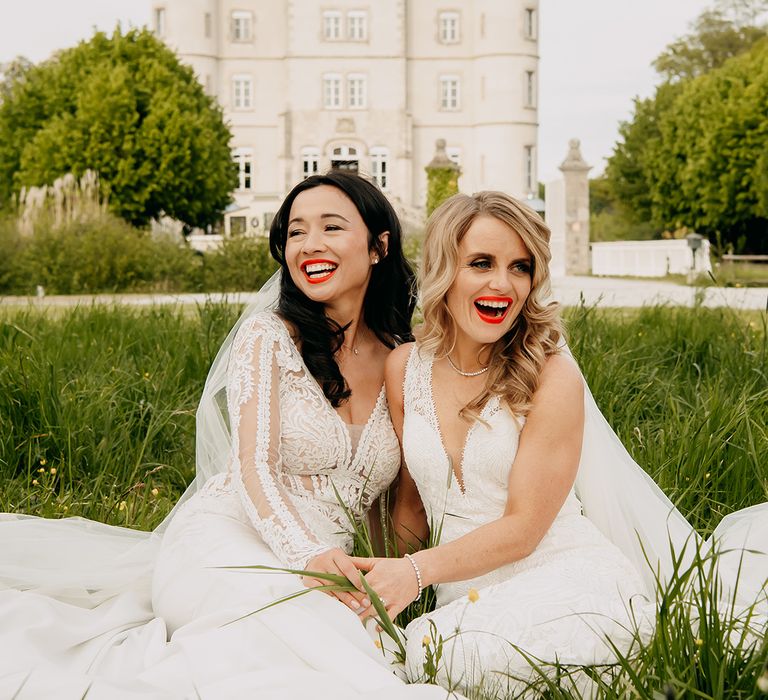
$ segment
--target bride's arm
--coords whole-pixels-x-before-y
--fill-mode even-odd
[[[428,536],[428,525],[424,508],[415,483],[403,461],[401,448],[401,466],[397,482],[395,503],[393,511],[393,524],[399,549],[402,553],[419,550]],[[409,343],[398,347],[390,353],[385,364],[385,378],[386,392],[391,418],[399,441],[402,447],[404,408],[404,382],[406,366],[413,344]]]
[[[232,439],[232,479],[245,510],[254,527],[282,563],[289,568],[304,569],[311,560],[332,548],[317,538],[294,506],[281,479],[283,468],[280,446],[281,427],[278,355],[287,356],[286,350],[280,344],[290,341],[274,327],[274,320],[257,316],[245,323],[234,340],[228,373],[227,397]]]
[[[522,432],[518,449],[509,477],[507,504],[503,516],[451,542],[418,552],[414,557],[420,571],[423,586],[474,578],[531,554],[549,529],[574,483],[579,463],[584,422],[583,381],[578,370],[570,360],[561,356],[554,356],[547,361]],[[415,597],[418,590],[413,568],[407,560],[355,560],[359,567],[371,570],[365,577],[379,595],[387,600],[392,614],[397,614]]]

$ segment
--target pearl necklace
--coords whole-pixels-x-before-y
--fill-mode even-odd
[[[478,376],[489,370],[490,365],[484,367],[477,371],[471,372],[467,372],[463,371],[458,367],[454,364],[449,355],[445,355],[448,361],[453,370],[462,376],[467,377],[473,377]]]

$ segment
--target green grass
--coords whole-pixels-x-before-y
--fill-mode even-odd
[[[0,510],[56,517],[79,515],[110,523],[151,530],[163,518],[194,474],[194,412],[208,366],[240,309],[227,305],[144,309],[94,306],[70,310],[0,309]],[[657,307],[634,310],[604,310],[582,307],[565,310],[571,345],[600,407],[633,456],[654,478],[702,534],[709,534],[725,513],[768,500],[768,356],[765,314],[720,309]],[[679,698],[763,698],[756,685],[768,659],[767,641],[738,639],[735,622],[722,619],[705,593],[692,598],[679,590],[664,595],[653,640],[599,679],[601,697],[662,699],[667,688]],[[558,682],[542,678],[536,692],[546,698],[578,698],[565,676]],[[706,561],[691,572],[681,572],[680,577],[706,578]],[[690,620],[702,620],[695,633]]]
[[[0,510],[53,516],[76,515],[149,530],[158,524],[194,475],[194,412],[209,365],[239,310],[227,305],[210,305],[191,311],[162,307],[151,310],[89,306],[49,316],[35,310],[5,311],[0,326]]]

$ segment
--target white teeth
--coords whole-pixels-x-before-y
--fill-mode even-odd
[[[310,275],[315,274],[322,272],[331,271],[335,270],[337,266],[329,263],[317,263],[305,266],[305,272]]]
[[[506,309],[510,302],[504,301],[477,300],[476,304],[487,307],[491,308]]]

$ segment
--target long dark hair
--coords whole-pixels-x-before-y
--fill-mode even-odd
[[[285,259],[285,249],[291,206],[301,192],[323,185],[332,186],[343,192],[355,205],[368,230],[368,249],[377,251],[380,262],[373,266],[363,305],[363,317],[366,324],[382,343],[390,348],[412,339],[410,323],[415,304],[415,275],[402,250],[402,230],[395,211],[384,195],[374,184],[355,174],[333,170],[325,174],[310,176],[295,186],[286,197],[275,216],[270,229],[270,251],[282,270],[278,313],[296,328],[301,342],[301,353],[307,367],[319,384],[332,406],[338,407],[352,394],[333,355],[342,347],[346,328],[327,316],[323,304],[310,299],[294,284]],[[386,255],[378,236],[389,231]]]

